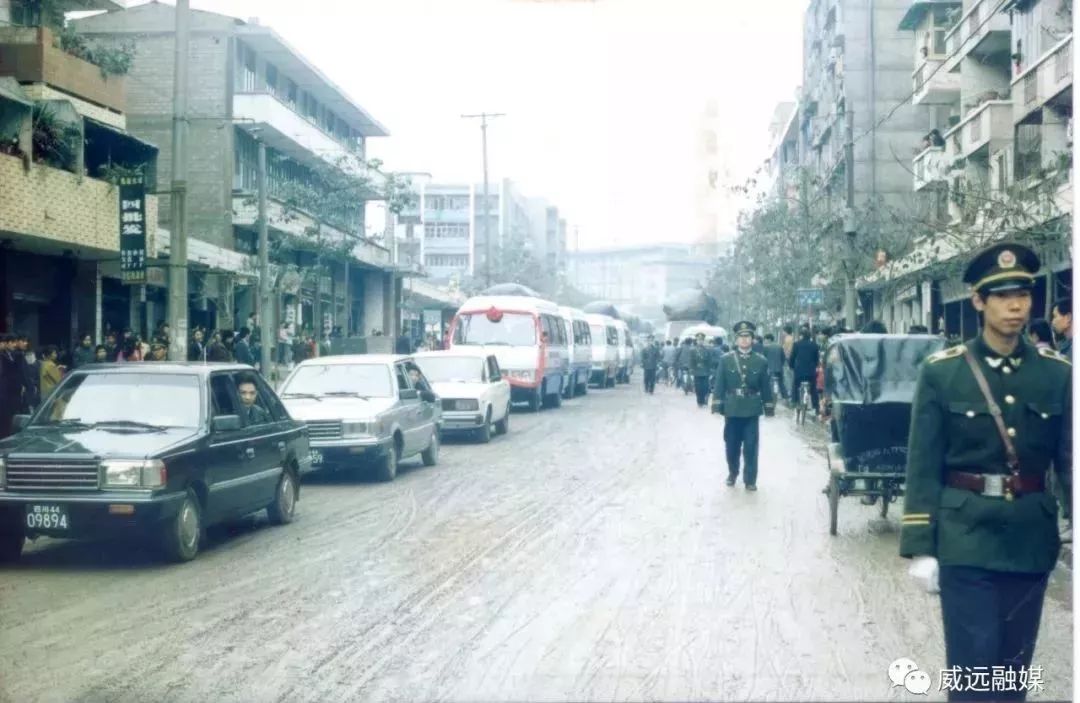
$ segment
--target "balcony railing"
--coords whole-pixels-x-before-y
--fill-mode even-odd
[[[1030,67],[1012,80],[1013,120],[1016,124],[1072,86],[1072,36],[1070,35],[1042,55]]]
[[[927,104],[945,104],[954,102],[959,95],[961,82],[960,74],[947,71],[943,65],[944,60],[924,59],[913,73],[913,94],[912,101],[914,105]]]
[[[915,157],[913,161],[914,180],[913,187],[915,191],[919,191],[934,183],[945,182],[948,175],[949,165],[945,147],[929,147]]]
[[[1012,110],[1013,101],[991,100],[983,103],[973,110],[959,123],[944,135],[945,139],[956,145],[952,152],[955,159],[967,158],[987,146],[991,154],[1011,141],[1013,137]]]
[[[948,57],[946,70],[953,70],[961,59],[979,48],[983,41],[993,33],[1010,33],[1010,18],[1000,10],[1006,0],[978,0],[967,13],[946,35],[946,52]]]
[[[123,112],[125,108],[125,80],[123,76],[103,76],[101,68],[54,46],[54,36],[47,27],[0,27],[0,77],[13,77],[21,83],[44,83],[68,94],[117,112]]]

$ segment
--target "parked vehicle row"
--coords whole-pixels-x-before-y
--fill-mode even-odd
[[[314,470],[369,471],[384,482],[395,479],[401,461],[418,455],[427,467],[438,463],[442,436],[463,433],[485,443],[510,431],[512,403],[521,401],[534,410],[586,393],[590,383],[601,388],[630,381],[635,351],[626,323],[604,315],[588,314],[536,298],[498,296],[468,300],[453,321],[449,350],[412,355],[350,355],[313,358],[296,365],[276,393],[251,367],[236,364],[162,363],[86,365],[68,375],[33,415],[15,417],[17,434],[0,441],[0,562],[18,559],[28,537],[84,538],[105,536],[154,541],[171,560],[187,561],[199,554],[207,527],[265,510],[274,525],[293,521],[303,476]]]
[[[485,350],[495,355],[511,388],[512,401],[526,403],[533,411],[545,407],[559,407],[562,400],[586,394],[590,383],[597,388],[612,387],[618,383],[629,383],[633,373],[636,354],[632,336],[625,322],[603,314],[587,314],[574,308],[562,307],[543,299],[525,296],[477,296],[465,301],[452,323],[449,348]]]

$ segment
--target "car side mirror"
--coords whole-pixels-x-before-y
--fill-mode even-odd
[[[423,391],[419,394],[422,401],[429,403],[434,403],[437,401],[437,397],[435,393],[431,391]]]
[[[236,415],[221,415],[213,418],[212,423],[212,431],[216,433],[219,432],[227,432],[240,430],[242,427],[240,416]]]
[[[12,419],[12,429],[17,432],[27,427],[30,423],[31,415],[27,414],[17,414]]]
[[[419,399],[420,395],[418,391],[414,389],[404,389],[400,391],[399,398],[402,400],[415,400]]]

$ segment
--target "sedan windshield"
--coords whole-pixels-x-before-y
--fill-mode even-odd
[[[116,424],[194,428],[200,426],[201,414],[200,379],[191,375],[156,373],[91,373],[73,375],[37,414],[34,425],[68,424],[78,425]]]
[[[460,345],[485,345],[530,346],[537,344],[536,325],[533,316],[526,313],[504,313],[498,322],[491,321],[485,313],[472,313],[463,315],[459,318],[455,332],[453,343]]]
[[[389,368],[383,364],[320,364],[300,367],[281,390],[281,396],[285,398],[309,395],[316,396],[346,394],[365,397],[391,397],[395,395]]]
[[[441,356],[417,358],[416,362],[420,367],[425,377],[432,382],[482,382],[484,360],[475,357],[461,356]]]

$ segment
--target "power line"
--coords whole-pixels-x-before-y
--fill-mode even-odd
[[[858,142],[875,131],[883,124],[887,121],[902,107],[908,104],[918,91],[918,89],[913,89],[911,93],[898,103],[883,117],[874,124],[865,132],[855,139],[854,144]],[[977,33],[991,21],[995,18],[997,13],[990,13],[973,30],[969,31],[969,38]],[[948,62],[948,59],[943,61],[924,79],[923,84],[928,83],[937,73],[943,69]],[[963,22],[963,18],[957,23]]]

